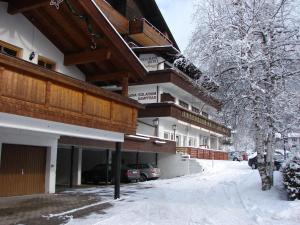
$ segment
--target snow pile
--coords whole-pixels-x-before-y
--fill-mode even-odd
[[[70,225],[140,225],[144,224],[151,225],[235,225],[300,225],[300,201],[291,202],[286,200],[282,185],[282,179],[278,171],[275,175],[275,186],[271,191],[263,192],[260,189],[261,185],[259,175],[257,170],[253,170],[244,162],[200,160],[198,162],[205,168],[204,173],[196,174],[178,178],[166,180],[160,180],[124,186],[121,188],[122,196],[127,195],[126,199],[114,203],[112,208],[105,210],[106,214],[94,214],[82,219],[74,219],[67,224]],[[104,194],[112,191],[112,187],[103,187]]]

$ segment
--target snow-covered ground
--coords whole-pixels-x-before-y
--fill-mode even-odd
[[[129,193],[124,199],[113,203],[114,206],[106,211],[104,215],[97,214],[91,215],[84,219],[75,219],[70,221],[67,225],[176,225],[267,225],[300,225],[300,201],[290,202],[285,199],[286,196],[281,187],[279,173],[276,174],[275,180],[276,184],[272,191],[266,192],[261,192],[259,177],[257,170],[252,170],[248,167],[247,162],[217,161],[212,162],[208,160],[199,160],[205,169],[204,173],[182,177],[174,179],[153,181],[135,185],[130,185],[122,188],[122,191]],[[88,191],[96,193],[109,193],[113,191],[108,188],[107,190],[91,189]]]

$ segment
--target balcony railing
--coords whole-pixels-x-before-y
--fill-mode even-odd
[[[228,160],[228,154],[227,152],[210,149],[195,148],[189,147],[177,147],[176,150],[177,153],[185,154],[189,154],[191,158],[205,159],[216,160]]]
[[[142,110],[139,111],[139,118],[150,117],[172,117],[184,122],[215,132],[221,134],[228,136],[232,135],[230,129],[207,118],[178,106],[173,103],[153,103],[155,104],[150,104],[146,105],[146,109]]]
[[[145,19],[141,19],[137,19],[129,22],[129,36],[135,41],[144,46],[155,46],[168,45],[172,45],[172,42],[168,39],[169,38],[165,35],[149,22]]]
[[[87,127],[125,133],[136,133],[137,110],[142,106],[134,101],[117,94],[110,92],[89,84],[85,82],[74,79],[53,71],[45,69],[34,64],[8,56],[0,54],[0,112],[2,112],[46,120]]]

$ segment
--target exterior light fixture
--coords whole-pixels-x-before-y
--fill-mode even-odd
[[[157,118],[153,120],[153,126],[157,127],[159,124],[159,119]]]

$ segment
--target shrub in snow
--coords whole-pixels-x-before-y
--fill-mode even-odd
[[[283,169],[283,182],[285,187],[287,191],[289,200],[293,200],[298,199],[300,200],[300,156],[299,154],[295,156],[291,159],[291,160],[287,162]]]

